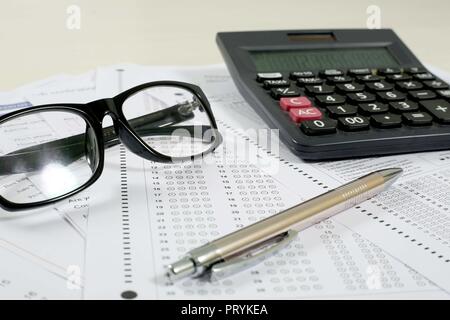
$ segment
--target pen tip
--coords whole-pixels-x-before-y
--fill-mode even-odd
[[[399,177],[400,177],[403,172],[403,169],[399,168],[390,168],[382,170],[379,173],[382,175],[385,180],[385,182],[393,182]]]
[[[171,280],[175,280],[191,275],[195,273],[195,265],[191,258],[186,257],[174,263],[167,266],[166,269],[166,276]]]

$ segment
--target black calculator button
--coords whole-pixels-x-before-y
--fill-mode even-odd
[[[321,77],[322,76],[325,77],[340,76],[344,75],[344,72],[342,70],[336,69],[327,69],[320,72]]]
[[[437,97],[435,93],[429,90],[419,90],[415,91],[411,91],[409,92],[409,96],[414,100],[425,100],[434,99]]]
[[[357,93],[353,93],[347,94],[348,99],[353,102],[357,104],[362,103],[375,101],[376,99],[374,95],[370,93],[364,92],[361,92]]]
[[[257,76],[257,81],[259,82],[263,82],[266,80],[279,80],[283,78],[283,76],[281,73],[277,72],[274,72],[270,73],[258,73]]]
[[[309,85],[305,87],[307,93],[312,95],[321,94],[330,94],[334,93],[334,87],[326,85]]]
[[[339,125],[342,129],[346,131],[350,131],[365,130],[369,128],[369,122],[366,117],[360,116],[351,116],[347,117],[342,117],[338,119]]]
[[[438,89],[447,89],[449,88],[448,84],[440,80],[434,80],[430,81],[424,81],[424,83],[428,88],[437,90]]]
[[[405,74],[392,74],[394,75],[390,75],[386,76],[386,80],[390,82],[404,81],[408,81],[412,79],[413,78],[409,75]]]
[[[356,83],[345,83],[341,84],[337,84],[336,87],[337,90],[343,93],[347,93],[360,92],[364,90],[364,85]]]
[[[410,112],[402,114],[402,117],[405,123],[409,125],[416,126],[424,125],[428,125],[432,124],[432,119],[433,119],[428,113],[424,112]]]
[[[389,104],[394,112],[401,113],[406,112],[415,111],[419,109],[419,107],[417,103],[410,101],[399,101],[397,102],[392,102]]]
[[[378,72],[379,75],[388,76],[386,75],[400,74],[401,72],[401,70],[397,68],[381,68],[383,69],[379,69]]]
[[[388,91],[393,89],[394,87],[393,85],[385,81],[380,81],[378,82],[371,82],[366,84],[366,86],[368,89],[368,90],[376,92],[377,91]]]
[[[364,83],[369,82],[377,82],[383,80],[383,78],[379,76],[370,74],[369,75],[357,76],[356,77],[357,81],[360,82]]]
[[[400,81],[402,82],[397,82],[396,85],[397,89],[404,91],[413,90],[418,90],[423,88],[423,86],[420,82],[414,81]]]
[[[330,116],[330,117],[335,118],[346,116],[356,115],[357,111],[357,107],[353,105],[335,105],[333,106],[327,106],[327,110]]]
[[[335,120],[325,119],[322,119],[318,120],[309,120],[301,122],[300,127],[305,134],[310,135],[314,135],[331,134],[336,132],[337,123]]]
[[[435,78],[431,73],[427,72],[425,73],[423,73],[415,74],[413,77],[418,80],[435,80]]]
[[[412,67],[410,68],[406,68],[404,71],[405,73],[413,75],[416,74],[422,73],[426,73],[428,71],[424,68],[420,67]]]
[[[295,80],[296,80],[299,78],[311,78],[315,77],[315,73],[312,71],[295,71],[290,73],[290,79]]]
[[[348,83],[353,81],[353,78],[348,76],[332,76],[334,77],[329,77],[327,78],[327,82],[333,84],[344,83]]]
[[[393,91],[379,92],[377,92],[378,97],[382,100],[386,102],[395,101],[400,101],[405,99],[406,98],[405,94],[394,90]]]
[[[423,107],[436,118],[438,122],[445,123],[450,123],[450,104],[447,102],[441,99],[438,100],[422,101],[420,103],[422,107]]]
[[[280,79],[282,80],[265,80],[264,83],[264,88],[268,89],[273,88],[285,87],[289,87],[290,86],[290,82],[286,80]]]
[[[292,88],[286,87],[288,88],[275,88],[271,89],[271,93],[272,97],[278,100],[279,99],[282,97],[291,97],[300,96],[300,92],[297,90]]]
[[[396,127],[401,126],[402,119],[400,115],[387,113],[388,114],[383,114],[375,115],[371,116],[371,122],[375,127],[384,128]]]
[[[347,73],[351,76],[360,76],[367,75],[371,74],[371,70],[368,68],[357,68],[355,69],[349,69]]]
[[[450,90],[438,90],[436,91],[440,97],[450,99]]]
[[[367,115],[375,114],[384,113],[389,111],[389,106],[385,104],[377,102],[372,102],[374,103],[364,103],[359,105],[359,109],[360,113]]]
[[[312,78],[298,78],[297,81],[297,85],[303,87],[301,86],[310,85],[318,85],[323,84],[324,80],[320,78],[314,77]]]
[[[345,97],[340,95],[334,94],[331,94],[327,95],[317,95],[316,98],[320,105],[337,105],[344,104],[345,100]]]

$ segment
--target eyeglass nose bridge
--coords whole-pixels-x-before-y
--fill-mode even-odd
[[[113,122],[114,134],[119,140],[122,143],[132,152],[148,160],[155,161],[161,161],[161,155],[157,155],[150,149],[143,144],[140,139],[132,129],[122,120],[116,103],[115,102],[114,98],[107,98],[105,99],[101,99],[88,103],[87,106],[101,124],[104,118],[104,117],[109,115],[112,119]]]
[[[100,99],[90,102],[86,104],[86,107],[95,118],[101,123],[106,115],[110,115],[115,121],[118,117],[118,109],[113,98],[103,98],[105,99]]]

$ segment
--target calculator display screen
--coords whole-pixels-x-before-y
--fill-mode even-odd
[[[271,51],[251,51],[250,54],[253,61],[258,72],[294,71],[309,70],[332,69],[364,68],[371,67],[381,68],[392,67],[398,67],[399,64],[386,47],[377,47],[375,48],[315,49]]]

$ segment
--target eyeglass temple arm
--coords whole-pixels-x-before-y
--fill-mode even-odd
[[[85,140],[86,134],[79,134],[77,135],[68,137],[30,147],[24,148],[5,155],[0,157],[0,175],[30,172],[38,170],[50,163],[55,161],[61,164],[69,164],[80,158],[85,152]],[[192,134],[196,134],[198,130],[194,130],[195,126],[163,127],[165,126],[182,122],[193,118],[192,110],[183,113],[179,112],[180,104],[169,108],[129,120],[129,124],[142,135],[169,135],[178,129],[186,129]],[[103,128],[105,148],[111,147],[120,143],[113,126]]]
[[[138,131],[144,128],[151,129],[156,131],[163,127],[179,123],[194,118],[192,110],[186,110],[189,112],[183,112],[182,105],[184,104],[178,104],[174,106],[145,115],[128,120],[129,125],[135,130]],[[120,142],[116,133],[113,126],[103,128],[103,133],[105,148],[107,148],[119,144]]]

